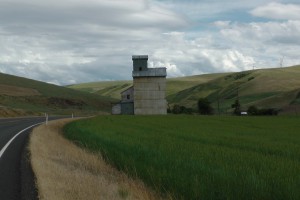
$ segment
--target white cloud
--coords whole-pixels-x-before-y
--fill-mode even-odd
[[[250,55],[253,57],[254,61],[258,67],[278,67],[279,60],[283,55],[286,59],[285,66],[299,64],[300,60],[297,55],[300,50],[300,27],[300,21],[287,21],[285,22],[253,22],[248,24],[244,23],[237,23],[233,24],[229,27],[220,30],[222,37],[229,43],[230,41],[232,49],[238,49],[248,55]]]
[[[216,21],[213,23],[216,27],[221,28],[225,28],[229,26],[231,22],[232,21]]]
[[[237,71],[250,69],[252,66],[253,61],[253,57],[245,55],[237,50],[229,48],[225,49],[214,48],[219,44],[213,44],[218,42],[218,40],[211,41],[206,44],[210,45],[203,45],[204,38],[186,39],[189,37],[185,34],[176,32],[174,33],[165,34],[164,42],[170,45],[165,45],[154,52],[153,57],[154,63],[162,63],[168,66],[173,66],[168,72],[170,77],[177,76],[192,75],[197,74],[214,72]]]
[[[292,4],[285,4],[274,2],[272,2],[268,4],[263,6],[258,7],[252,10],[250,13],[255,16],[268,18],[271,19],[275,19],[294,20],[300,20],[300,5]]]

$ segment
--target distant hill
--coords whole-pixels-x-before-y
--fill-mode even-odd
[[[172,104],[179,104],[195,108],[197,100],[202,97],[207,97],[213,104],[215,110],[220,110],[221,113],[231,112],[231,106],[237,97],[238,96],[243,109],[246,110],[251,105],[255,105],[260,108],[274,108],[282,111],[283,112],[290,111],[293,106],[295,109],[299,106],[300,92],[300,66],[294,66],[294,67],[270,69],[265,69],[226,74],[215,79],[194,86],[181,91],[168,97],[169,102]]]
[[[167,99],[170,107],[175,104],[196,109],[197,107],[197,100],[202,97],[206,97],[211,101],[216,113],[227,113],[232,111],[231,106],[237,97],[238,94],[243,110],[245,110],[251,105],[255,105],[260,108],[274,108],[279,110],[283,113],[291,113],[300,112],[300,66],[292,66],[292,67],[269,69],[262,69],[233,73],[208,74],[202,75],[167,79]],[[89,92],[117,99],[120,99],[120,92],[126,89],[132,85],[132,81],[112,81],[108,82],[102,82],[88,83],[69,86],[71,88]]]
[[[71,115],[71,113],[79,115],[93,114],[103,112],[110,112],[110,103],[112,99],[93,94],[55,85],[20,77],[0,73],[0,117],[27,115],[35,115],[42,114],[46,112],[52,114],[66,114]]]

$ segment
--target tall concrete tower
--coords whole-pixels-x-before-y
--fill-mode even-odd
[[[166,68],[148,68],[148,55],[132,55],[133,65],[133,70],[132,74],[133,78],[134,98],[134,115],[158,115],[167,114],[166,90],[166,78],[167,74],[166,72]]]

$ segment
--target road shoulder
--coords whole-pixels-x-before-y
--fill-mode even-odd
[[[131,179],[123,173],[106,164],[101,155],[92,153],[80,148],[73,143],[63,137],[61,130],[64,125],[71,120],[58,120],[49,123],[48,125],[42,125],[34,129],[31,135],[29,143],[29,147],[31,154],[31,162],[33,170],[36,176],[39,199],[62,199],[66,200],[71,199],[105,199],[109,200],[128,199],[161,199],[158,195],[144,185],[141,181]]]
[[[25,142],[25,144],[23,148],[23,152],[21,158],[20,170],[21,172],[21,199],[24,200],[38,200],[38,194],[37,189],[35,185],[35,177],[32,168],[30,160],[30,152],[28,146],[29,140],[29,136],[27,136]]]

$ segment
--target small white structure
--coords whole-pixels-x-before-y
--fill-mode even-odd
[[[241,115],[248,115],[248,113],[246,112],[241,112]]]
[[[115,115],[120,115],[121,113],[121,104],[114,104],[112,107],[112,114]]]

